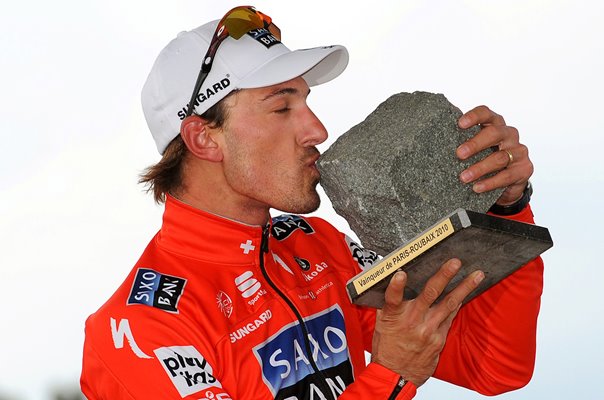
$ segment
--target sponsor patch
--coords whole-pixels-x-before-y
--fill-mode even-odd
[[[255,319],[247,323],[241,327],[234,331],[229,334],[230,339],[231,343],[235,343],[238,339],[239,340],[253,332],[265,323],[272,318],[272,314],[271,310],[266,310],[258,315]]]
[[[264,28],[259,28],[257,29],[250,30],[247,34],[257,41],[262,44],[267,48],[269,48],[276,44],[281,43],[270,31]]]
[[[147,359],[151,359],[153,358],[142,351],[136,342],[133,335],[128,319],[121,319],[118,324],[114,318],[110,318],[110,324],[112,337],[115,349],[122,349],[124,346],[124,339],[126,339],[131,349],[136,356],[140,358]]]
[[[305,234],[310,234],[314,233],[314,230],[306,220],[299,216],[286,214],[287,215],[281,215],[272,219],[273,223],[271,228],[271,232],[273,236],[278,240],[283,240],[290,236],[294,231],[298,229],[302,230]]]
[[[259,298],[267,293],[265,289],[262,289],[261,284],[258,280],[254,277],[253,272],[248,270],[237,277],[234,281],[243,298],[247,300],[248,304],[253,305],[257,302]]]
[[[322,263],[315,264],[315,267],[313,271],[310,271],[303,273],[304,279],[309,282],[320,275],[320,274],[328,268],[328,264],[324,263],[326,262],[320,262]]]
[[[346,236],[345,239],[350,251],[352,256],[357,262],[361,269],[366,269],[373,266],[379,258],[377,253],[371,250],[366,249],[362,247],[357,243],[350,238],[351,237]]]
[[[194,107],[198,106],[203,102],[207,100],[211,97],[226,89],[230,85],[229,74],[227,74],[226,77],[218,81],[207,86],[205,90],[201,88],[194,101]],[[188,109],[189,103],[177,111],[177,115],[180,120],[184,120]]]
[[[186,280],[182,278],[173,276],[165,275],[150,269],[139,268],[136,274],[134,281],[127,303],[128,305],[137,304],[143,304],[171,312],[178,312],[177,305],[180,298],[183,292]]]
[[[305,259],[296,257],[294,257],[295,260],[303,271],[307,271],[310,269],[311,265],[309,261]]]
[[[222,291],[219,291],[216,296],[216,299],[218,307],[223,314],[228,318],[231,316],[233,310],[233,306],[232,301],[228,295]]]
[[[171,347],[162,347],[154,350],[155,355],[168,375],[181,396],[184,397],[211,387],[222,387],[219,381],[214,377],[212,368],[194,346],[173,346]]]
[[[305,318],[305,324],[308,330],[308,337],[310,341],[311,355],[306,353],[302,331],[296,322],[284,326],[281,330],[253,349],[255,355],[261,366],[264,381],[276,399],[301,398],[334,398],[343,392],[346,386],[353,382],[352,366],[349,357],[343,314],[338,305],[310,317]],[[320,387],[317,383],[323,379],[314,371],[310,361],[311,357],[326,379],[329,389],[333,393],[322,393]]]

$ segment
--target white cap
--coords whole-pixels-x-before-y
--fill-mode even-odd
[[[210,71],[199,92],[194,112],[200,115],[217,103],[233,90],[271,86],[302,76],[310,87],[330,81],[336,77],[346,68],[348,61],[348,51],[342,46],[329,46],[291,51],[266,31],[264,33],[252,32],[245,34],[238,40],[228,37],[219,46]],[[182,32],[161,51],[154,64],[142,90],[142,105],[146,120],[159,152],[163,153],[170,142],[179,135],[181,122],[185,117],[187,109],[202,62],[217,25],[219,21],[213,21],[190,31]]]

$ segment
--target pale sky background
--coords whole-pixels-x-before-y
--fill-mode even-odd
[[[179,32],[218,18],[238,3],[231,1],[26,0],[3,5],[0,15],[0,129],[2,148],[0,172],[0,395],[26,400],[46,400],[49,390],[78,383],[85,318],[105,301],[127,274],[160,224],[161,210],[136,182],[139,171],[159,159],[140,107],[140,89],[159,50]],[[538,335],[538,352],[534,378],[526,388],[506,395],[501,399],[602,399],[604,318],[602,295],[604,272],[600,260],[604,229],[601,200],[604,195],[604,44],[604,5],[601,1],[523,0],[404,0],[361,2],[325,0],[259,0],[253,5],[271,16],[282,30],[284,44],[293,49],[332,44],[345,44],[351,55],[349,67],[336,81],[314,89],[309,102],[332,135],[329,142],[366,117],[381,102],[396,92],[422,90],[442,93],[463,110],[486,103],[519,130],[535,164],[533,205],[537,223],[550,228],[556,246],[544,255],[546,265],[545,286]],[[480,399],[481,395],[431,379],[418,393],[417,399]],[[347,232],[348,227],[325,203],[317,213]]]

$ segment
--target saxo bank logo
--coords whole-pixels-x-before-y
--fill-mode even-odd
[[[353,382],[353,372],[349,357],[343,314],[337,305],[314,315],[306,318],[305,322],[309,335],[311,354],[306,353],[302,331],[297,322],[286,325],[278,332],[266,341],[255,347],[253,351],[261,366],[263,379],[275,398],[292,400],[301,399],[313,399],[334,398],[340,395],[349,384]],[[312,358],[326,379],[325,383],[320,383],[322,379],[313,369],[308,357]],[[327,389],[332,393],[322,393]]]

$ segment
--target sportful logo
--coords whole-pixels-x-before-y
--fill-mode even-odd
[[[212,368],[194,346],[174,346],[158,348],[154,352],[182,398],[192,394],[211,387],[222,387],[219,381],[214,377]]]
[[[309,360],[309,356],[304,349],[304,341],[297,322],[286,325],[281,330],[253,349],[255,355],[261,366],[264,381],[276,399],[327,398],[336,397],[343,392],[347,385],[353,383],[353,372],[349,357],[343,314],[337,305],[305,319],[305,324],[308,329],[312,358],[325,378],[331,394],[322,392],[317,383],[323,379],[313,369]]]
[[[182,278],[162,274],[150,269],[139,268],[136,274],[134,281],[127,303],[128,305],[137,304],[141,304],[150,306],[171,312],[178,312],[177,305],[180,298],[183,292],[186,280]]]
[[[246,271],[235,279],[235,283],[243,298],[248,300],[248,304],[253,305],[257,302],[259,298],[267,293],[265,289],[261,288],[261,284],[253,275],[252,271]]]
[[[295,215],[281,215],[273,218],[273,223],[271,229],[272,235],[278,240],[283,240],[290,236],[295,230],[299,229],[308,234],[314,233],[314,230],[307,221],[299,216]]]

